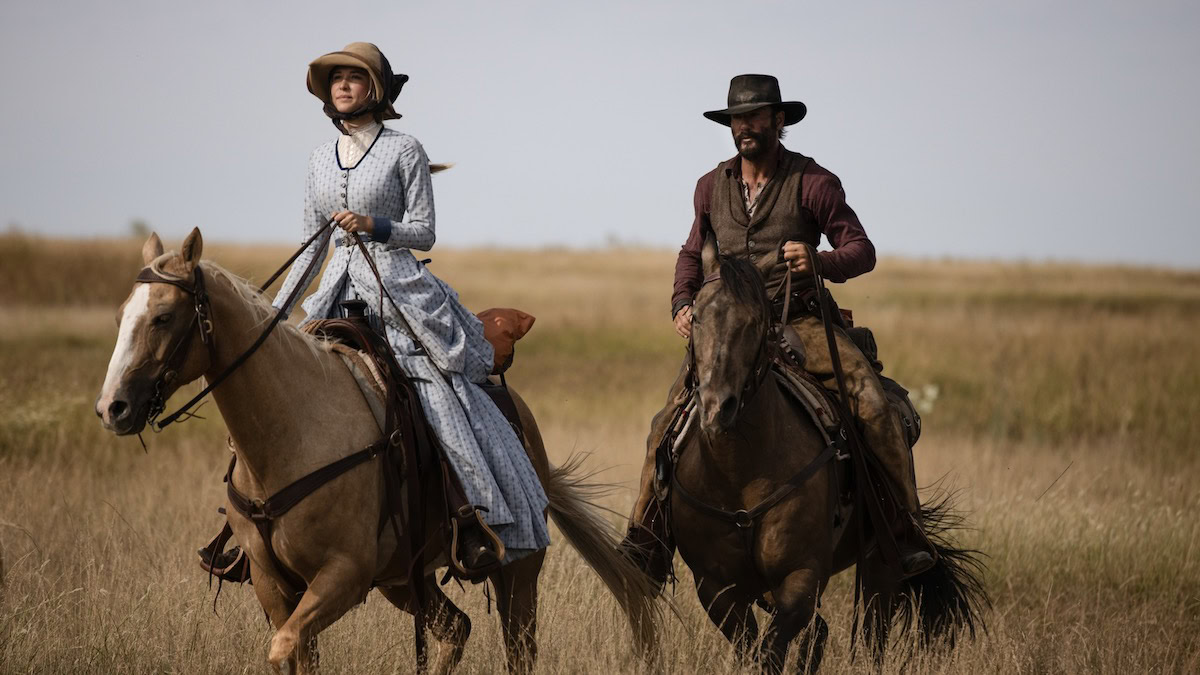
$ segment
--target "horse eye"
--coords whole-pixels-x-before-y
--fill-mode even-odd
[[[164,325],[170,322],[172,318],[172,314],[168,313],[164,313],[159,315],[155,317],[153,321],[154,325]]]

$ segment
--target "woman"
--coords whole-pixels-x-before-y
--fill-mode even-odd
[[[518,437],[478,383],[484,381],[493,367],[493,348],[484,338],[482,323],[459,303],[457,294],[413,256],[410,249],[430,250],[435,240],[435,220],[429,162],[418,140],[382,125],[383,120],[401,118],[392,106],[408,76],[393,73],[387,60],[374,44],[358,42],[314,60],[309,66],[307,84],[341,134],[316,148],[310,158],[303,218],[303,242],[332,218],[343,232],[333,235],[335,249],[316,292],[302,304],[308,320],[339,317],[341,300],[365,299],[373,326],[385,332],[399,362],[416,387],[425,412],[470,502],[505,545],[507,562],[549,545],[549,536],[542,513],[548,501]],[[494,547],[478,525],[460,529],[460,561],[467,570],[481,570],[497,562]],[[302,275],[312,257],[327,253],[313,246],[295,261],[274,302],[279,309],[296,287],[307,288],[319,272]],[[394,305],[385,299],[382,318],[376,314],[381,290],[369,264],[354,244],[352,232],[362,236]],[[212,561],[213,567],[221,568],[232,551]]]

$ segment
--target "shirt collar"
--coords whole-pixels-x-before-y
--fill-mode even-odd
[[[382,126],[381,122],[373,121],[370,123],[358,128],[353,129],[349,134],[344,134],[358,143],[362,145],[368,145]]]

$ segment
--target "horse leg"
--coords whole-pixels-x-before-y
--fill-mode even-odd
[[[368,587],[369,576],[349,565],[332,564],[322,567],[291,614],[272,639],[268,659],[277,672],[289,675],[294,672],[307,673],[312,666],[308,657],[309,650],[315,645],[315,639],[320,631],[335,621],[362,600]]]
[[[443,674],[452,672],[460,663],[471,631],[471,622],[469,616],[454,604],[431,578],[425,579],[426,615],[428,621],[426,627],[436,640],[449,646],[439,645],[438,655],[432,669],[432,673]],[[396,607],[410,613],[414,613],[415,609],[409,589],[405,587],[378,587],[379,592]]]
[[[804,569],[794,571],[786,577],[781,584],[772,590],[774,610],[769,630],[762,645],[762,667],[765,672],[776,673],[782,672],[789,646],[796,636],[803,633],[803,638],[800,644],[799,667],[800,672],[814,673],[819,668],[828,631],[826,624],[815,611],[820,592],[821,580],[815,570]]]
[[[504,566],[490,576],[497,593],[497,607],[500,614],[507,655],[507,667],[510,673],[527,673],[532,671],[537,657],[536,630],[537,626],[538,580],[546,551],[540,550],[517,561]]]
[[[751,603],[744,598],[737,595],[732,587],[721,588],[716,585],[701,580],[697,576],[696,583],[697,594],[710,619],[733,646],[740,661],[747,662],[754,660],[753,648],[758,639],[758,629],[757,622],[753,616]]]
[[[255,564],[251,558],[250,562],[251,576],[254,581],[252,587],[259,602],[266,613],[271,624],[277,631],[282,629],[297,606],[295,599],[281,588],[276,580]],[[309,643],[300,645],[298,660],[300,664],[311,664],[315,667],[317,658],[315,639]]]

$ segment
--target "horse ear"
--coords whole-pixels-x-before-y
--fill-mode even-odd
[[[706,278],[717,272],[719,268],[719,260],[718,249],[714,236],[707,236],[701,252],[702,266],[702,272]]]
[[[143,262],[147,265],[165,252],[161,240],[156,233],[152,233],[144,244],[142,250]]]
[[[203,244],[201,234],[198,228],[194,228],[185,240],[182,247],[182,257],[189,270],[195,269],[199,262],[201,257]]]

